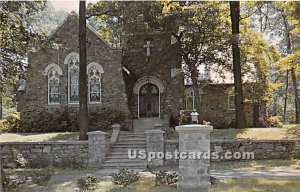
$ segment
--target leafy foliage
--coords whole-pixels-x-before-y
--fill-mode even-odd
[[[112,125],[117,123],[121,125],[123,127],[127,126],[125,124],[126,117],[124,113],[124,112],[116,110],[110,109],[103,109],[105,110],[101,110],[101,112],[94,112],[89,114],[90,120],[90,125],[91,129],[89,130],[110,130]]]
[[[97,188],[97,186],[98,182],[99,182],[97,178],[90,175],[86,176],[83,176],[78,179],[77,182],[78,187],[82,190],[93,190]]]
[[[1,122],[0,123],[0,131],[7,132],[19,132],[20,130],[20,114],[19,112],[15,112],[13,113],[6,118],[6,119]]]
[[[117,185],[123,185],[121,186],[125,187],[140,179],[139,173],[132,170],[126,169],[128,168],[123,168],[117,173],[113,173],[111,174],[112,178],[112,182]]]
[[[279,128],[283,127],[283,122],[282,122],[283,120],[281,116],[271,116],[273,117],[269,117],[267,122],[269,127],[281,127]]]
[[[151,173],[154,174],[155,174],[155,184],[156,186],[163,185],[175,185],[177,183],[178,179],[178,173],[174,172],[168,173],[168,171],[166,170],[160,170],[156,171],[152,170]]]
[[[21,130],[23,132],[58,132],[73,131],[77,131],[78,129],[78,121],[77,116],[73,115],[67,111],[69,110],[65,108],[58,110],[54,112],[44,111],[40,112],[32,121],[21,122],[27,125],[22,127],[26,128]]]

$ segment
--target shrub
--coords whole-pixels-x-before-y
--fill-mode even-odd
[[[97,188],[97,186],[98,182],[99,182],[97,178],[89,175],[87,176],[83,176],[78,179],[77,182],[78,187],[82,190],[93,190]]]
[[[125,127],[126,126],[125,123],[126,116],[125,116],[124,112],[116,110],[109,109],[105,109],[100,112],[101,113],[94,112],[90,113],[90,129],[91,131],[98,130],[110,130],[112,125],[117,123],[121,125],[121,127]]]
[[[283,127],[282,117],[280,116],[271,116],[273,117],[269,117],[267,121],[268,126],[271,127]]]
[[[174,172],[168,173],[168,171],[167,170],[163,170],[153,171],[152,169],[151,173],[154,174],[155,174],[155,184],[156,186],[163,185],[175,185],[177,183],[178,179],[178,173]]]
[[[78,120],[76,116],[73,116],[69,113],[67,108],[63,108],[56,111],[52,113],[53,112],[44,111],[40,112],[30,123],[29,127],[30,129],[26,131],[37,132],[57,132],[74,131],[78,130]]]
[[[190,113],[193,111],[186,110],[182,110],[181,109],[180,114],[178,121],[179,125],[182,125],[191,123],[191,118]]]
[[[141,178],[140,177],[137,171],[136,173],[135,171],[123,168],[123,169],[119,170],[121,171],[117,173],[113,173],[111,174],[112,178],[112,181],[114,184],[121,185],[124,187],[125,187],[136,181],[137,181]]]
[[[15,112],[10,115],[4,120],[0,123],[0,130],[4,132],[19,132],[20,130],[20,114],[19,112]]]

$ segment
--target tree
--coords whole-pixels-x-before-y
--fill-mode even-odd
[[[245,128],[246,126],[246,122],[244,108],[243,94],[242,83],[241,70],[240,53],[239,42],[240,12],[240,3],[237,1],[233,2],[230,2],[230,13],[232,25],[232,45],[233,63],[234,81],[235,93],[236,115],[236,123],[237,128]]]
[[[80,52],[79,57],[79,88],[79,126],[80,132],[79,139],[82,140],[87,140],[87,131],[89,124],[88,119],[88,115],[87,94],[87,78],[86,59],[87,55],[86,44],[86,2],[84,1],[80,1],[79,8],[79,48]]]
[[[180,49],[179,53],[184,61],[186,75],[192,80],[194,92],[196,110],[200,113],[200,101],[199,86],[203,86],[198,69],[200,65],[205,65],[209,70],[212,65],[219,64],[225,64],[228,53],[228,30],[227,30],[229,23],[226,17],[227,9],[226,4],[219,2],[181,2],[155,1],[153,2],[100,2],[97,4],[89,7],[89,15],[96,17],[95,20],[99,22],[104,22],[101,26],[105,26],[105,30],[100,27],[100,33],[112,36],[108,39],[114,40],[119,39],[120,44],[126,40],[126,36],[134,33],[145,32],[153,32],[158,29],[163,32],[171,33],[177,40]]]

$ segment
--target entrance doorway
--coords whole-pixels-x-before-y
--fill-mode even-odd
[[[160,103],[160,91],[158,86],[152,83],[145,83],[147,84],[142,85],[139,90],[139,117],[142,118],[148,118],[159,117]]]

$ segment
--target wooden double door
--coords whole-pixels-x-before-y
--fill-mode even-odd
[[[152,83],[146,83],[140,87],[139,94],[139,116],[140,118],[144,118],[159,117],[160,103],[160,98],[159,90],[158,86]]]

